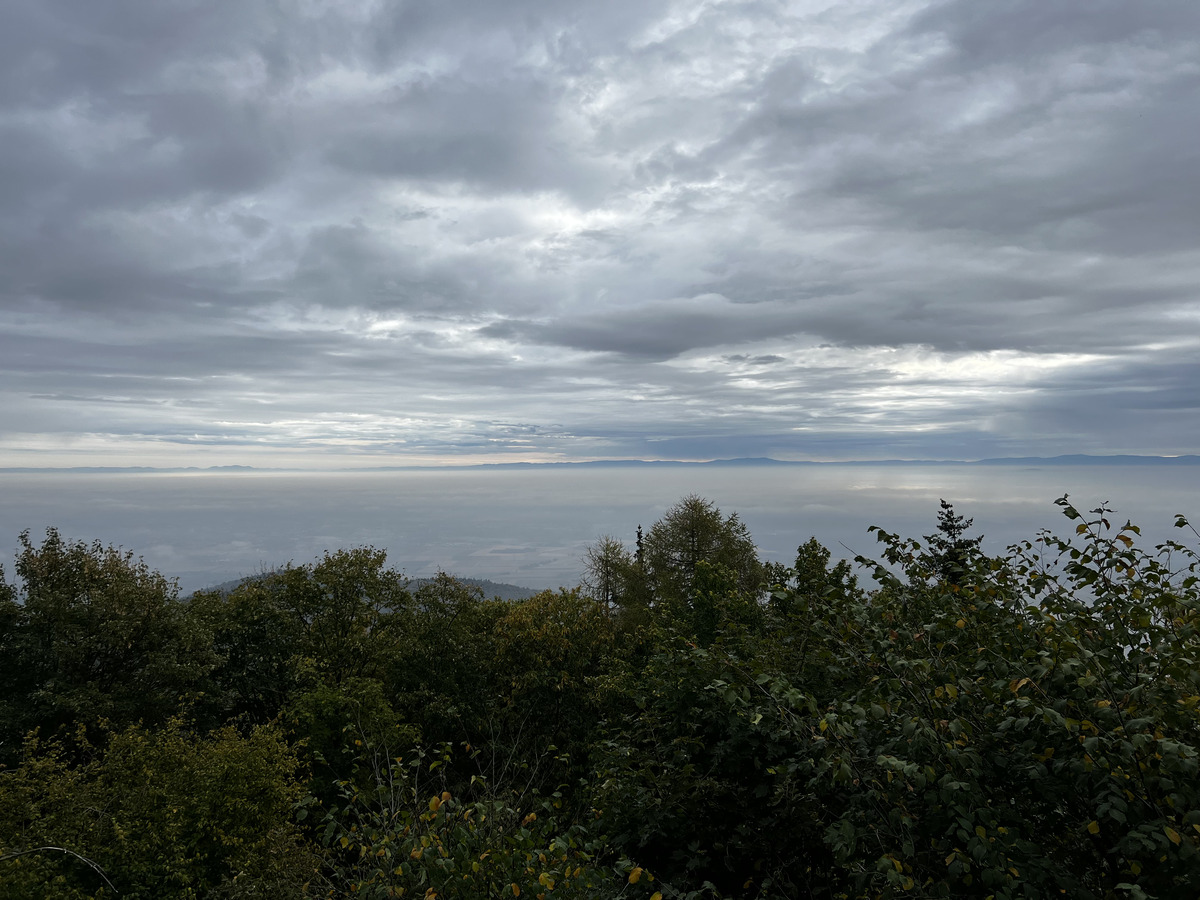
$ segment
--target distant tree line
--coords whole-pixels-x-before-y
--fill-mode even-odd
[[[604,536],[587,551],[582,585],[503,602],[445,575],[413,585],[374,547],[349,549],[190,598],[128,551],[67,540],[51,528],[40,542],[23,533],[12,583],[0,571],[0,898],[637,898],[1180,898],[1200,895],[1200,559],[1179,541],[1146,549],[1135,526],[1114,527],[1106,507],[1083,515],[1065,497],[1057,501],[1075,530],[1068,540],[1044,533],[993,558],[946,502],[934,533],[919,541],[877,530],[879,560],[837,561],[815,538],[799,546],[793,566],[762,562],[745,523],[698,496],[685,497],[630,545]]]

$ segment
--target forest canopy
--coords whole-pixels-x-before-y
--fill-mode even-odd
[[[1060,498],[1070,537],[1042,533],[990,557],[967,519],[943,502],[933,533],[917,540],[875,529],[879,557],[838,560],[813,538],[800,544],[792,566],[761,561],[745,523],[701,497],[687,496],[629,545],[606,535],[587,551],[581,585],[504,602],[445,575],[413,584],[375,547],[332,550],[319,559],[189,597],[127,550],[69,540],[51,528],[39,542],[23,533],[11,583],[0,571],[0,896],[7,898],[213,897],[624,898],[1177,898],[1200,891],[1200,572],[1192,526],[1177,518],[1186,540],[1145,547],[1138,528],[1102,507],[1086,514]]]

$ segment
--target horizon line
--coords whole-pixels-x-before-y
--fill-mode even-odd
[[[0,466],[0,473],[130,473],[234,473],[241,472],[314,473],[333,473],[535,468],[676,466],[772,466],[967,465],[1078,464],[1083,465],[1200,464],[1200,455],[1098,454],[1060,454],[1053,456],[1032,456],[961,459],[900,458],[832,460],[783,460],[770,457],[741,457],[700,460],[617,458],[585,460],[531,461],[518,460],[503,462],[431,464],[404,464],[318,468],[298,466],[257,466],[238,464],[203,466],[103,466]]]

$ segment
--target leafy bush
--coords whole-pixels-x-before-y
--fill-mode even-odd
[[[24,532],[15,570],[19,580],[17,590],[0,591],[0,616],[6,625],[0,646],[0,761],[14,762],[24,734],[38,727],[45,733],[102,717],[121,727],[139,721],[162,724],[195,689],[214,661],[207,634],[188,623],[175,585],[126,550],[66,540],[53,528],[38,548]]]
[[[302,792],[294,755],[273,727],[260,727],[244,735],[229,727],[205,736],[192,733],[177,719],[154,732],[136,726],[108,735],[104,747],[96,747],[81,731],[70,749],[60,741],[28,740],[20,767],[0,774],[0,856],[51,846],[67,850],[30,853],[0,863],[0,880],[6,897],[102,898],[278,897],[299,896],[314,867],[302,845],[291,813]],[[92,860],[108,881],[79,860]]]
[[[323,812],[321,838],[328,851],[325,875],[329,897],[350,893],[367,898],[420,897],[443,900],[512,897],[573,900],[647,896],[654,877],[647,873],[642,888],[634,888],[645,872],[626,861],[611,868],[601,865],[607,843],[582,824],[563,821],[561,795],[541,796],[494,787],[481,776],[472,777],[461,798],[436,788],[438,770],[451,761],[449,747],[443,747],[430,762],[423,750],[392,759],[363,744],[359,761],[371,774],[342,782],[341,803]],[[304,814],[321,814],[321,808],[310,800]]]
[[[876,590],[861,593],[834,582],[811,596],[781,585],[775,607],[799,623],[779,622],[776,641],[805,640],[805,647],[746,660],[721,648],[676,648],[647,670],[636,709],[610,731],[601,793],[627,852],[642,852],[679,889],[713,883],[724,895],[886,897],[892,896],[1035,897],[1189,897],[1200,883],[1200,592],[1195,554],[1176,542],[1143,552],[1132,524],[1114,531],[1104,507],[1085,519],[1063,498],[1063,512],[1077,524],[1077,542],[1044,534],[998,559],[963,553],[950,581],[928,548],[881,532],[887,566],[861,560],[874,574]]]

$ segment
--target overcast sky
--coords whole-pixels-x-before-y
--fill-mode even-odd
[[[1196,0],[691,0],[354,0],[7,0],[0,12],[0,465],[364,465],[502,460],[767,456],[796,459],[949,458],[1069,453],[1186,453],[1200,450],[1200,9]]]

